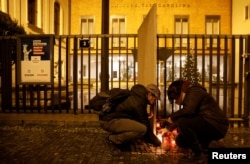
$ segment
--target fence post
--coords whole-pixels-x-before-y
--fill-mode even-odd
[[[246,42],[246,52],[243,56],[245,59],[245,78],[246,76],[245,81],[245,114],[247,118],[245,123],[245,127],[246,126],[250,127],[250,119],[249,121],[250,117],[250,44],[249,46],[250,42],[250,35],[248,35]]]
[[[5,111],[5,109],[11,109],[12,103],[12,81],[11,56],[12,55],[10,49],[11,51],[11,39],[6,39],[4,38],[0,40],[0,54],[1,74],[1,99],[2,97],[1,104],[2,105],[1,107],[3,111],[4,113]]]
[[[101,63],[101,91],[108,91],[109,89],[109,38],[105,36],[103,38],[102,36],[101,48],[102,46]],[[102,34],[108,34],[109,32],[109,0],[102,0]]]

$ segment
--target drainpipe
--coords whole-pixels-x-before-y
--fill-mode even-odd
[[[101,91],[108,91],[109,89],[109,38],[107,37],[102,37],[101,50],[101,72],[100,76],[101,84]],[[109,34],[109,0],[102,0],[102,27],[101,31],[103,36],[105,36],[105,34]]]

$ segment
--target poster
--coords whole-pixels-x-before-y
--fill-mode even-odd
[[[52,65],[53,61],[53,51],[54,47],[53,42],[53,35],[25,35],[23,36],[19,36],[17,44],[18,60],[18,78],[19,84],[34,84],[38,83],[43,84],[51,84],[53,81],[53,69]]]

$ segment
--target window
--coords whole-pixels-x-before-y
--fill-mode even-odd
[[[176,16],[175,19],[175,34],[188,34],[189,29],[188,22],[188,16]],[[175,40],[175,46],[178,47],[182,46],[183,47],[187,47],[187,38],[183,38],[182,40],[178,39]]]
[[[82,17],[81,22],[81,34],[85,35],[92,34],[93,34],[94,26],[94,19],[91,17]]]
[[[83,36],[84,35],[94,34],[94,17],[92,16],[82,16],[81,19],[80,32]],[[93,37],[90,41],[90,47],[94,47],[94,40]]]
[[[209,35],[219,35],[220,33],[220,16],[206,16],[206,26],[205,24],[206,30],[206,34]],[[214,38],[211,40],[208,38],[206,41],[206,46],[209,47],[210,47],[210,41],[212,41],[212,47],[217,47],[217,40],[218,39]]]
[[[28,23],[31,24],[36,25],[37,23],[37,4],[36,0],[28,0]]]
[[[55,35],[59,35],[60,33],[60,7],[59,3],[55,2],[54,5],[54,31]]]
[[[246,20],[250,19],[250,10],[249,12],[250,8],[250,5],[247,5],[245,8],[245,18]]]
[[[125,34],[125,17],[123,16],[114,16],[112,17],[111,18],[111,33],[114,34]],[[113,47],[125,47],[126,45],[126,38],[124,37],[114,37],[113,40],[113,44],[112,42]]]

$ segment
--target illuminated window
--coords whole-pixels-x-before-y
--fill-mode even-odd
[[[36,0],[28,0],[28,23],[31,24],[36,25],[37,23],[37,4]]]
[[[81,20],[81,34],[93,34],[94,32],[93,33],[94,29],[94,21],[93,17],[89,16],[91,17],[85,16],[87,17],[82,17]]]
[[[123,16],[114,16],[112,17],[111,18],[111,33],[114,34],[125,34],[125,17]],[[122,37],[114,37],[112,43],[113,47],[125,47],[126,45],[126,38]]]
[[[80,32],[83,36],[84,35],[94,34],[94,16],[83,16],[81,17]],[[94,47],[94,38],[91,38],[90,43],[90,47]],[[87,39],[89,39],[88,37]]]
[[[189,29],[188,20],[188,16],[175,16],[175,34],[188,34]],[[175,45],[176,47],[180,47],[181,44],[182,46],[183,47],[187,47],[187,38],[183,38],[181,41],[178,37],[175,41]]]
[[[220,16],[206,16],[206,34],[209,35],[219,35],[220,33]],[[206,41],[206,46],[209,47],[210,47],[210,41],[213,41],[212,42],[212,47],[217,47],[217,38],[214,38],[211,40],[209,38]]]

